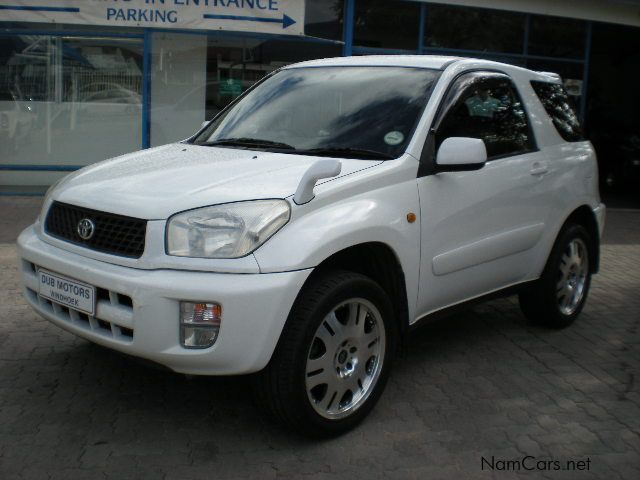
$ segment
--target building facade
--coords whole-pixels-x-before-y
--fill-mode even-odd
[[[570,0],[561,2],[546,0],[455,0],[434,2],[383,0],[143,0],[93,2],[89,0],[0,0],[0,194],[39,194],[60,177],[83,166],[138,149],[156,146],[188,137],[258,79],[283,65],[308,59],[346,55],[381,54],[440,54],[482,57],[560,74],[574,98],[594,144],[601,143],[603,151],[620,135],[640,135],[640,94],[634,86],[640,76],[640,0]]]

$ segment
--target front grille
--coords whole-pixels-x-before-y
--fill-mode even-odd
[[[146,224],[145,220],[79,207],[59,202],[54,202],[49,209],[45,223],[45,232],[54,237],[101,252],[134,258],[138,258],[142,255],[145,245]],[[93,234],[87,239],[83,239],[79,233],[79,223],[85,219],[91,220],[93,227]]]

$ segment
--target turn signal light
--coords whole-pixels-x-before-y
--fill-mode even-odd
[[[222,319],[222,306],[216,303],[208,303],[180,302],[180,336],[182,346],[186,348],[208,348],[214,345],[217,339]]]

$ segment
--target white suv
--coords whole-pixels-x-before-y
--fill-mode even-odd
[[[592,273],[596,272],[605,210],[599,199],[596,160],[592,145],[582,137],[579,124],[557,77],[489,61],[429,56],[372,56],[311,61],[285,67],[263,79],[187,141],[127,155],[87,167],[63,179],[48,191],[40,217],[18,240],[26,299],[39,314],[59,326],[96,343],[161,364],[187,374],[221,375],[254,373],[256,394],[286,425],[310,435],[332,435],[352,427],[370,411],[383,390],[400,341],[418,322],[489,294],[518,291],[523,312],[532,321],[563,328],[577,317],[585,303]]]

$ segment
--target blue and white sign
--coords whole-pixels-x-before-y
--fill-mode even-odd
[[[305,0],[0,0],[0,21],[59,23],[129,27],[168,28],[210,30],[224,30],[293,35],[303,35]]]

